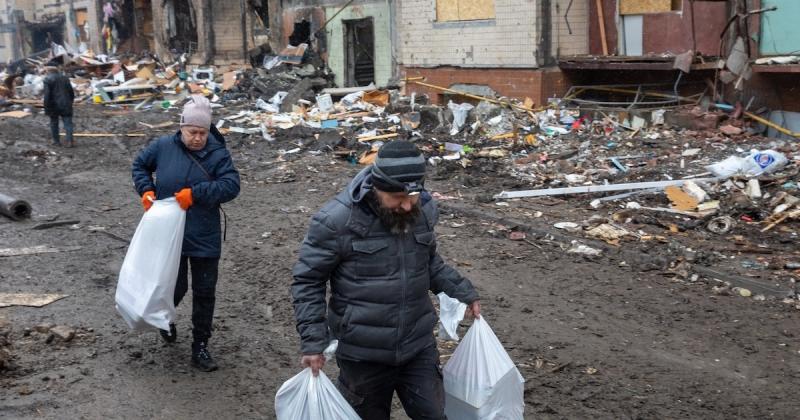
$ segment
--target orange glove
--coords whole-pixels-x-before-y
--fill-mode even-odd
[[[145,211],[145,212],[149,210],[155,200],[155,195],[153,191],[147,191],[142,194],[141,200]]]
[[[183,210],[187,210],[193,204],[192,193],[191,188],[185,188],[174,194],[180,206]]]

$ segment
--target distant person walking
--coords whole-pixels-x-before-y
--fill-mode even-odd
[[[50,118],[50,125],[53,144],[57,146],[61,146],[59,126],[59,117],[63,120],[66,135],[64,143],[66,147],[73,147],[73,124],[72,120],[73,112],[74,91],[70,81],[56,66],[46,66],[47,75],[44,80],[44,106],[45,112]]]

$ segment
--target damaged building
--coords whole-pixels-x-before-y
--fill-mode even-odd
[[[325,1],[301,0],[281,1],[280,13],[276,15],[276,25],[282,29],[273,35],[274,43],[280,46],[310,43],[327,62],[335,77],[336,84],[340,86],[364,86],[374,83],[379,86],[384,86],[397,77],[395,17],[398,3],[387,0]]]
[[[171,57],[186,53],[193,64],[218,64],[243,63],[250,49],[267,41],[268,29],[270,27],[269,8],[278,6],[266,0],[219,1],[203,0],[143,0],[152,6],[152,27],[157,29],[153,32],[152,50],[162,57]]]
[[[400,2],[398,20],[398,45],[401,71],[409,78],[423,77],[430,84],[484,96],[530,97],[537,105],[542,105],[551,96],[564,94],[566,83],[560,71],[554,64],[559,56],[585,54],[589,52],[588,32],[589,0],[411,0]],[[410,89],[430,96],[434,103],[446,102],[448,94],[425,86],[410,85]]]
[[[589,1],[589,55],[560,56],[558,64],[571,86],[598,91],[593,87],[630,85],[628,94],[614,97],[591,95],[585,99],[602,104],[611,102],[627,107],[669,106],[686,103],[684,99],[695,98],[716,103],[740,104],[745,112],[774,110],[763,116],[794,131],[800,130],[800,101],[798,97],[800,81],[796,74],[800,71],[800,57],[795,55],[800,49],[800,31],[795,23],[800,13],[800,2],[789,0],[660,0],[646,1]],[[641,97],[637,92],[656,90],[662,97]],[[673,98],[664,98],[665,93],[673,93]]]
[[[91,0],[78,0],[67,2],[55,0],[0,0],[0,61],[5,63],[23,58],[49,49],[52,42],[71,45],[78,47],[82,42],[89,48],[100,49],[99,24],[101,20],[99,1]]]

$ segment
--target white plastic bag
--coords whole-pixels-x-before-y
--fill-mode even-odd
[[[359,420],[360,418],[321,369],[318,376],[314,378],[311,368],[307,368],[285,382],[278,391],[275,398],[275,407],[277,420]]]
[[[475,107],[468,103],[457,104],[450,101],[448,104],[448,108],[452,111],[453,115],[453,121],[451,130],[449,135],[455,135],[459,132],[466,121],[469,111]]]
[[[171,198],[155,201],[150,209],[143,216],[135,232],[120,271],[115,298],[117,310],[129,326],[135,330],[141,330],[150,326],[169,331],[169,323],[175,319],[174,292],[180,260],[186,214],[180,207],[175,198]]]
[[[757,176],[774,172],[784,167],[789,162],[783,153],[772,150],[758,151],[754,149],[749,156],[745,157],[730,156],[724,160],[706,167],[706,169],[718,177],[727,178],[739,174],[747,176]]]
[[[524,379],[483,317],[476,319],[443,369],[443,377],[445,393],[445,413],[448,418],[461,420],[484,419],[500,419],[519,420],[523,419],[524,405]]]
[[[440,319],[439,338],[443,340],[458,341],[459,337],[457,333],[457,329],[459,324],[464,318],[467,305],[456,299],[450,297],[443,292],[437,295],[439,299],[440,307]]]

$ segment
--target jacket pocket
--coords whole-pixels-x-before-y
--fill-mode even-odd
[[[366,278],[385,277],[391,273],[391,266],[394,264],[389,257],[387,250],[389,244],[386,239],[366,239],[362,240],[356,240],[352,241],[352,248],[355,262],[356,274],[359,278]]]
[[[433,232],[420,232],[418,233],[414,233],[415,240],[417,244],[422,245],[427,247],[431,246],[434,240],[434,236]]]
[[[339,338],[344,338],[347,332],[350,320],[352,314],[353,306],[349,304],[346,308],[344,313],[339,322],[338,328],[339,332]]]
[[[383,249],[388,247],[386,240],[380,239],[369,239],[365,240],[352,240],[352,246],[354,252],[365,254],[375,254]]]

